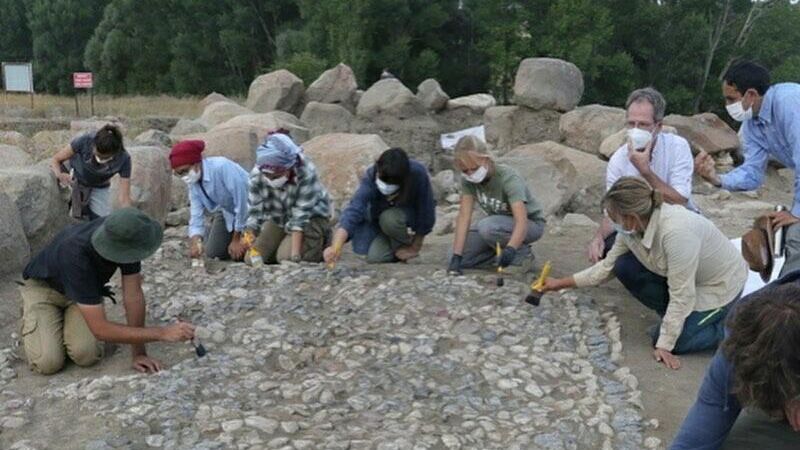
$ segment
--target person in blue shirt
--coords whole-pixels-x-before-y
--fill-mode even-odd
[[[432,231],[435,221],[435,202],[430,180],[426,167],[415,160],[410,160],[405,151],[399,148],[392,148],[382,153],[376,163],[367,170],[356,192],[347,207],[342,212],[338,227],[334,234],[331,245],[324,251],[324,261],[329,264],[339,259],[343,244],[351,239],[354,253],[366,255],[368,263],[382,263],[407,261],[419,255],[425,236]]]
[[[727,323],[726,338],[713,358],[702,383],[696,399],[670,447],[671,450],[750,450],[754,449],[785,450],[800,448],[800,326],[800,271],[794,269],[771,284],[742,298],[735,307]]]
[[[782,274],[788,273],[786,267],[793,267],[800,262],[800,174],[797,170],[800,160],[800,83],[781,83],[770,86],[770,73],[763,67],[748,60],[733,65],[723,77],[722,90],[728,112],[733,119],[742,123],[741,132],[745,161],[741,166],[724,175],[717,175],[712,157],[704,152],[700,152],[695,159],[695,171],[712,184],[730,191],[753,190],[762,185],[768,160],[774,158],[788,168],[795,170],[794,201],[791,210],[771,213],[773,228],[786,227],[786,261]]]
[[[248,214],[248,198],[249,180],[248,173],[236,163],[223,157],[202,158],[201,154],[206,144],[200,140],[183,140],[174,145],[169,156],[173,171],[187,183],[189,189],[190,207],[191,214],[188,231],[190,242],[190,258],[199,258],[202,253],[204,238],[206,256],[212,258],[242,260],[247,249],[242,234],[245,227]],[[204,216],[206,211],[212,213],[211,228],[206,232],[204,224]]]

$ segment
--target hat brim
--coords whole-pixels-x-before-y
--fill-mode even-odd
[[[774,264],[774,259],[768,233],[762,228],[757,227],[752,229],[742,237],[741,245],[742,255],[751,270],[758,273],[764,282],[770,282]]]
[[[112,239],[106,229],[106,224],[104,223],[94,232],[91,238],[92,245],[99,255],[109,261],[120,264],[126,264],[139,262],[153,255],[160,246],[163,238],[163,232],[160,225],[154,221],[150,221],[142,234],[142,238],[136,242],[121,242]]]

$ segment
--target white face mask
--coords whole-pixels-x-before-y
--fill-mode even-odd
[[[471,183],[478,184],[482,183],[485,179],[488,173],[488,169],[484,166],[480,166],[479,168],[475,170],[472,174],[466,175],[468,174],[463,174],[464,178]]]
[[[613,229],[619,234],[621,235],[630,236],[634,234],[636,230],[629,230],[625,229],[622,225],[612,222]]]
[[[383,181],[379,178],[376,177],[375,183],[378,189],[383,195],[387,196],[391,195],[395,193],[399,190],[400,186],[393,184],[388,184]]]
[[[288,177],[285,175],[279,178],[275,179],[272,179],[265,177],[268,185],[273,188],[278,189],[282,188],[288,181]]]
[[[731,118],[739,122],[742,122],[751,119],[753,115],[752,107],[744,111],[742,100],[738,101],[738,102],[726,105],[726,109]]]
[[[195,183],[199,181],[201,177],[201,172],[193,168],[189,170],[189,172],[182,176],[181,179],[188,185],[194,184]]]
[[[651,132],[638,128],[632,128],[627,131],[627,136],[631,143],[634,150],[640,150],[645,148],[649,144],[653,137]]]

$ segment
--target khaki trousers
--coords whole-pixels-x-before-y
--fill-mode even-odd
[[[27,360],[32,370],[45,375],[56,373],[64,366],[66,355],[79,366],[91,366],[103,357],[103,347],[89,329],[77,305],[42,281],[29,279],[19,288],[23,303],[22,326],[21,335]]]
[[[267,220],[263,226],[253,245],[260,252],[265,263],[272,264],[291,259],[291,234],[286,233],[283,228]],[[328,218],[320,217],[313,217],[303,230],[303,241],[301,251],[301,260],[307,262],[321,262],[323,258],[323,251],[330,238],[330,222]]]

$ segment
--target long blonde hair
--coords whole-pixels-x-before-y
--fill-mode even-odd
[[[624,215],[628,216],[633,215],[646,220],[650,218],[654,210],[663,204],[663,197],[661,193],[655,190],[644,180],[640,178],[627,176],[629,177],[622,177],[616,181],[608,191],[604,197],[602,203],[605,209],[619,215]]]

